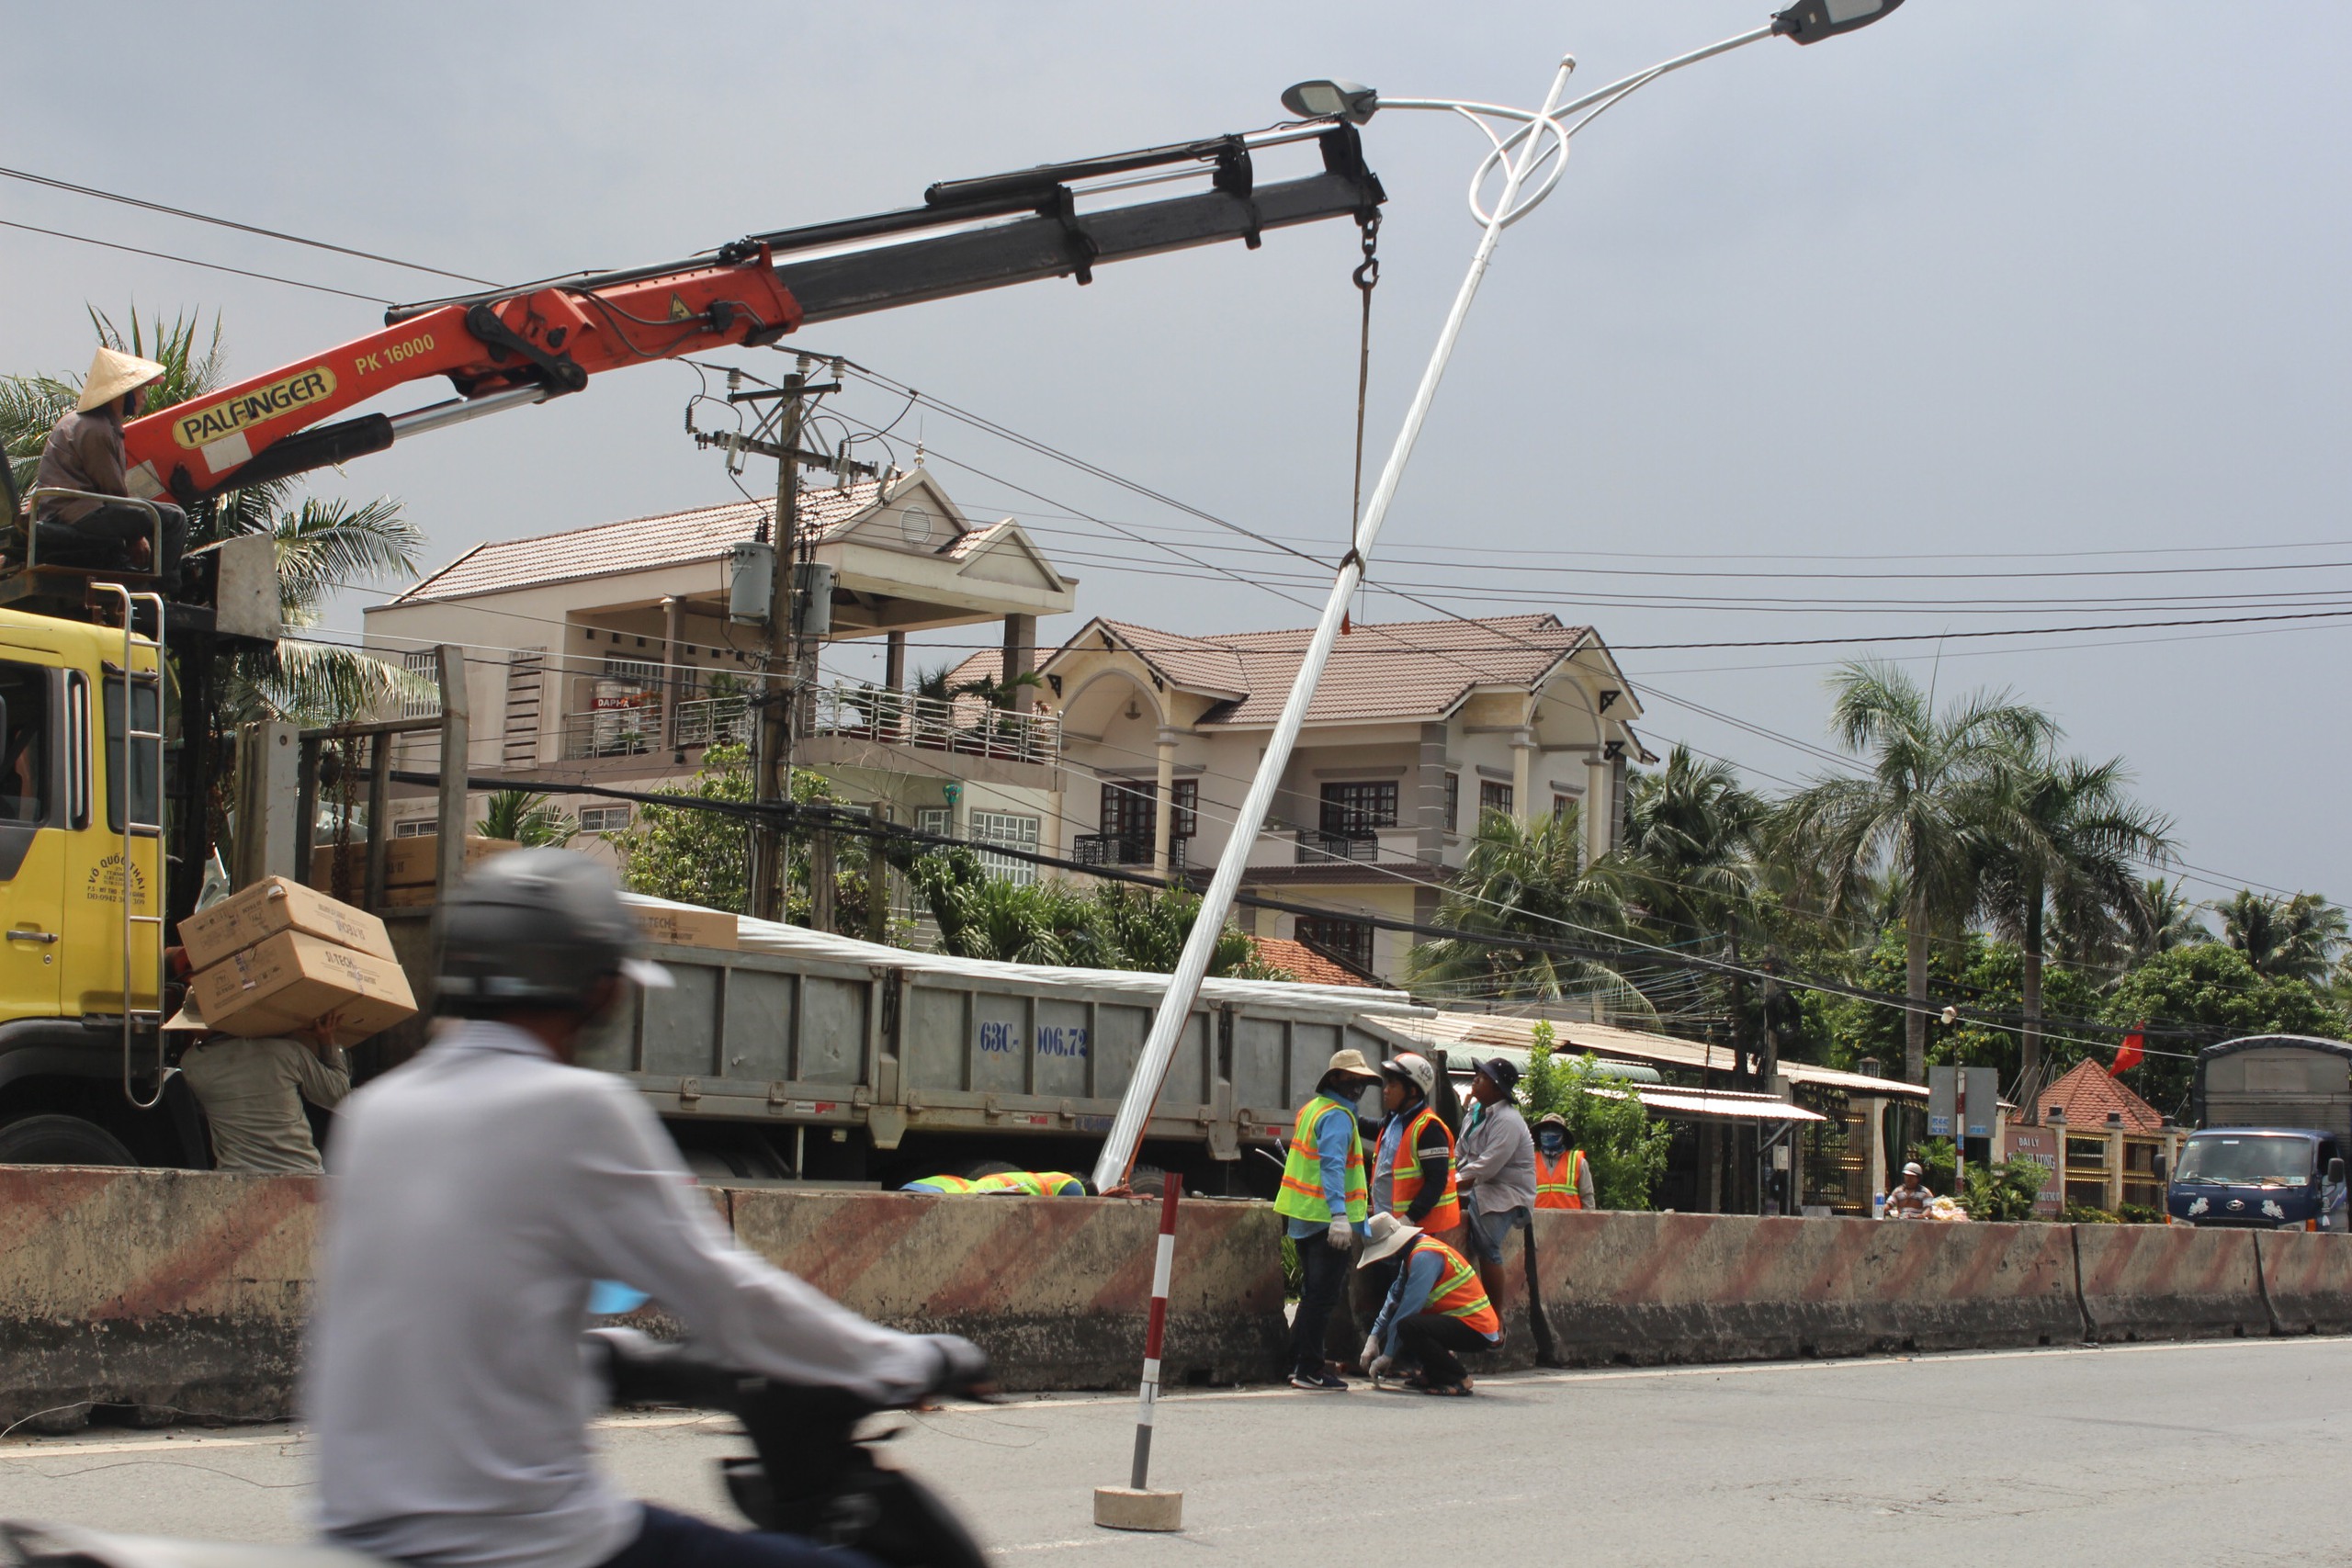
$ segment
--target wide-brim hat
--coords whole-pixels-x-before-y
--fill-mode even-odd
[[[1492,1080],[1506,1095],[1514,1090],[1521,1075],[1516,1065],[1502,1057],[1496,1057],[1475,1063],[1473,1072]]]
[[[1382,1213],[1372,1215],[1368,1223],[1366,1238],[1357,1259],[1357,1267],[1362,1268],[1390,1256],[1421,1235],[1420,1229],[1400,1220],[1393,1213]]]
[[[1556,1126],[1566,1132],[1567,1124],[1564,1116],[1557,1112],[1547,1112],[1538,1119],[1536,1125],[1539,1129],[1545,1126]]]
[[[75,407],[77,412],[90,412],[165,376],[167,368],[162,364],[108,347],[99,347],[96,353]]]
[[[1326,1076],[1336,1073],[1355,1077],[1370,1082],[1378,1082],[1379,1076],[1358,1049],[1343,1048],[1332,1055],[1327,1067]]]

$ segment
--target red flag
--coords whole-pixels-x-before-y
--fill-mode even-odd
[[[2123,1072],[2141,1064],[2144,1056],[2143,1025],[2135,1025],[2123,1038],[2110,1069],[2110,1077],[2120,1076]]]

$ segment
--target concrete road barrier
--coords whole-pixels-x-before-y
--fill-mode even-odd
[[[2289,1334],[2352,1332],[2352,1237],[2338,1234],[2290,1232],[2257,1233],[2256,1238],[2263,1292],[2270,1313],[2272,1332]]]
[[[741,1242],[863,1314],[907,1330],[964,1334],[988,1349],[1008,1387],[1021,1390],[1127,1387],[1140,1375],[1157,1224],[1158,1202],[1107,1199],[1034,1199],[737,1189],[732,1191],[732,1219]],[[1182,1203],[1163,1360],[1163,1385],[1270,1380],[1282,1374],[1283,1328],[1278,1216],[1264,1203],[1201,1200]]]
[[[1684,1214],[1551,1213],[1537,1215],[1538,1279],[1557,1352],[1569,1364],[1752,1359],[2065,1342],[2083,1337],[2072,1250],[2065,1226],[2018,1224],[1956,1225]]]
[[[2253,1231],[2179,1226],[2093,1224],[2073,1226],[2084,1309],[2093,1337],[2106,1341],[2226,1337],[2270,1333],[2271,1320],[2265,1300]]]
[[[41,1430],[72,1429],[96,1403],[137,1405],[153,1418],[266,1419],[290,1411],[301,1327],[307,1314],[319,1185],[314,1179],[87,1168],[0,1167],[0,1422]]]

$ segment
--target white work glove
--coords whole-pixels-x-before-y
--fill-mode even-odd
[[[1392,1359],[1384,1355],[1374,1359],[1365,1365],[1366,1373],[1375,1381],[1388,1374],[1392,1366]]]
[[[1377,1335],[1368,1335],[1358,1359],[1358,1364],[1369,1370],[1376,1360],[1381,1359],[1379,1340]]]
[[[1353,1228],[1350,1221],[1344,1218],[1338,1218],[1330,1222],[1326,1233],[1327,1245],[1336,1251],[1348,1252],[1352,1248],[1354,1237]]]

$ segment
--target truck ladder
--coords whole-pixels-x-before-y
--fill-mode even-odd
[[[168,868],[163,821],[165,737],[164,680],[167,611],[161,592],[135,592],[117,583],[91,583],[92,591],[113,593],[120,603],[123,634],[121,735],[123,970],[122,1087],[127,1099],[138,1110],[159,1106],[173,1069],[165,1064],[162,1010],[167,979],[165,894]],[[153,1026],[155,1043],[153,1095],[141,1100],[133,1082],[133,1057],[141,1022]],[[138,1008],[136,935],[141,926],[154,928],[153,1008]],[[133,850],[142,838],[157,847],[151,913],[141,912]],[[140,821],[141,791],[133,786],[140,773],[135,760],[141,745],[149,746],[155,821]],[[154,684],[154,728],[140,728],[136,693],[142,674]],[[153,615],[154,637],[141,637],[136,630],[136,614],[142,605]],[[136,659],[143,651],[152,661],[149,671],[140,671]]]

